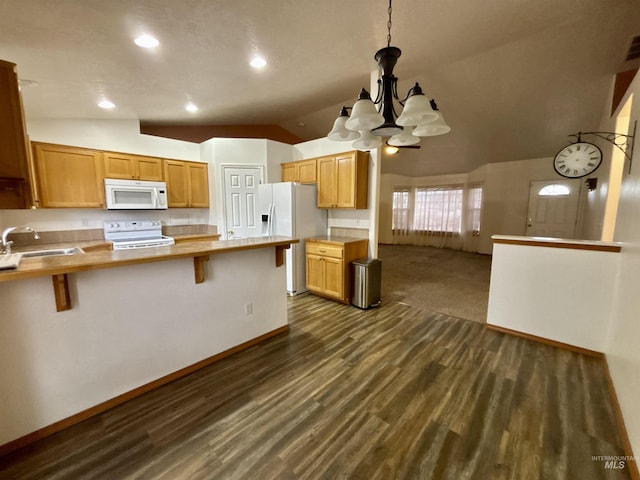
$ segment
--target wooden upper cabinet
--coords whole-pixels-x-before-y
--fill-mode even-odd
[[[89,149],[48,144],[34,143],[33,148],[35,164],[35,170],[39,191],[40,207],[71,208],[104,208],[104,181],[102,152]]]
[[[281,164],[281,182],[316,183],[317,179],[316,172],[317,169],[316,158],[299,161],[285,163]]]
[[[104,152],[104,161],[105,177],[119,179],[132,179],[150,181],[164,181],[162,159],[158,158],[127,154],[126,153]]]
[[[16,64],[0,60],[0,178],[10,178],[28,180],[28,169],[27,164],[28,152],[28,145],[21,98],[19,90]]]
[[[297,166],[295,162],[291,162],[287,163],[281,164],[281,182],[293,182],[297,181],[298,175],[298,171]]]
[[[178,208],[189,206],[188,199],[188,185],[187,168],[184,161],[170,160],[164,160],[164,174],[167,185],[167,190],[168,206]]]
[[[318,199],[318,208],[333,208],[366,209],[368,192],[368,165],[369,157],[367,152],[353,151],[345,153],[324,157],[317,159]]]
[[[208,167],[206,163],[188,162],[187,166],[189,178],[190,202],[189,200],[190,207],[196,207],[205,208],[209,207],[208,173]]]
[[[318,208],[335,208],[337,205],[337,170],[334,156],[317,158],[318,201]]]
[[[368,192],[368,170],[369,156],[368,152],[353,151],[339,154],[281,164],[281,177],[283,182],[290,181],[305,183],[318,183],[318,208],[325,208],[366,209]]]
[[[317,179],[317,163],[316,159],[310,159],[306,160],[297,162],[298,172],[298,181],[302,183],[316,183]]]
[[[184,208],[188,207],[199,208],[207,208],[209,204],[208,175],[208,166],[206,163],[172,160],[164,160],[164,176],[167,184],[168,206],[171,208]]]

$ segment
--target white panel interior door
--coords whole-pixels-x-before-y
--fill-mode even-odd
[[[225,223],[225,234],[227,239],[257,237],[261,235],[260,229],[261,225],[258,217],[257,204],[258,187],[261,181],[261,167],[223,167],[224,175]]]
[[[529,206],[527,220],[526,236],[533,236],[572,239],[575,235],[580,186],[580,180],[574,179],[568,180],[536,181],[530,183]]]

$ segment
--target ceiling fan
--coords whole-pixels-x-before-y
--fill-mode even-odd
[[[399,150],[400,149],[420,149],[422,145],[393,145],[389,144],[388,139],[385,143],[385,149],[386,153],[391,155],[396,154]]]

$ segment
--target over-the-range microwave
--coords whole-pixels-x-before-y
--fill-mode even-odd
[[[112,179],[106,178],[104,181],[105,187],[106,209],[111,210],[147,210],[168,209],[166,183],[164,182]]]

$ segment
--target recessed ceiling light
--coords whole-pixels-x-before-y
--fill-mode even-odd
[[[267,61],[263,58],[259,56],[255,56],[251,59],[250,64],[252,67],[257,69],[265,67],[267,65]]]
[[[135,39],[134,42],[139,46],[143,48],[153,48],[158,46],[159,42],[156,38],[152,36],[147,34],[143,34]]]
[[[194,104],[190,102],[191,103],[186,104],[184,108],[185,108],[185,110],[192,113],[198,111],[198,109],[197,105]]]
[[[110,101],[105,99],[105,100],[100,101],[98,104],[99,107],[105,109],[111,109],[115,108],[115,104]]]

